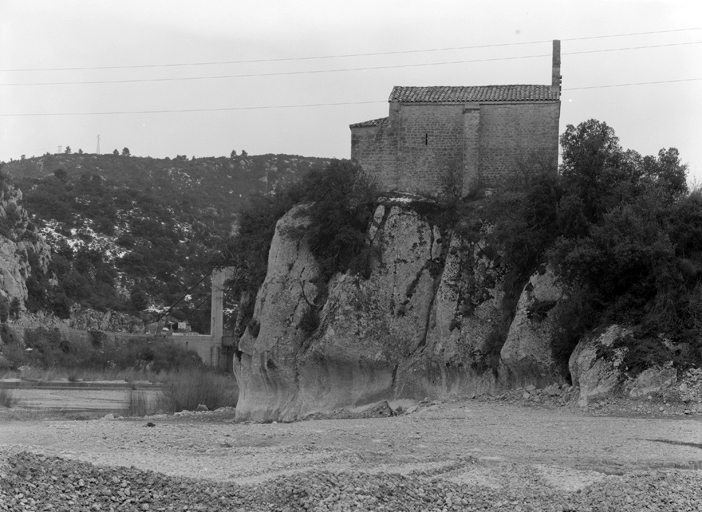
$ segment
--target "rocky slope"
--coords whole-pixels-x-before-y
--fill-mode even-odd
[[[307,221],[303,205],[294,209],[279,221],[269,255],[267,277],[257,296],[253,325],[241,338],[235,368],[240,390],[237,418],[241,420],[290,420],[314,412],[384,399],[437,397],[492,392],[504,386],[562,384],[549,351],[547,312],[534,320],[527,313],[530,303],[555,297],[551,274],[534,276],[524,293],[500,360],[494,352],[503,296],[502,285],[506,270],[498,257],[485,250],[484,235],[489,226],[477,225],[469,237],[448,236],[411,207],[389,200],[377,208],[369,234],[375,254],[369,279],[347,273],[335,275],[324,290],[319,278],[319,269],[302,234]]]
[[[22,192],[18,189],[4,176],[0,174],[0,296],[10,304],[14,301],[20,306],[18,312],[23,311],[25,302],[28,296],[26,281],[31,274],[30,259],[33,259],[37,268],[47,271],[51,257],[50,248],[30,224],[28,220],[28,215],[22,204]]]
[[[0,286],[10,301],[15,298],[39,319],[66,320],[73,327],[137,330],[150,320],[149,311],[157,315],[184,297],[172,314],[177,320],[188,320],[195,330],[206,333],[209,328],[208,283],[196,286],[210,271],[218,249],[233,230],[239,210],[251,193],[267,193],[301,177],[312,167],[324,165],[328,160],[287,155],[233,155],[228,158],[145,158],[122,155],[58,154],[1,163],[3,187],[13,190],[0,197],[0,253]],[[36,247],[40,239],[48,243]]]

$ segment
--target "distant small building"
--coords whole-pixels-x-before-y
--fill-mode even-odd
[[[389,98],[389,117],[351,124],[351,156],[386,191],[399,191],[435,195],[451,180],[458,185],[464,195],[474,188],[497,185],[514,177],[527,162],[536,160],[555,174],[557,167],[561,81],[560,68],[560,41],[553,41],[552,78],[550,85],[521,85],[394,87]]]

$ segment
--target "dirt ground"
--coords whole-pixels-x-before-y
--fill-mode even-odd
[[[170,475],[255,484],[279,476],[312,470],[390,472],[439,476],[447,480],[493,488],[538,485],[565,490],[576,490],[612,475],[622,475],[641,470],[672,468],[693,470],[702,483],[702,419],[700,415],[672,417],[604,416],[582,411],[575,407],[552,407],[526,403],[514,404],[492,401],[466,400],[424,405],[411,414],[385,418],[349,419],[323,419],[281,424],[236,424],[232,409],[213,412],[154,416],[136,419],[104,419],[84,421],[14,421],[0,418],[0,473],[3,459],[13,452],[26,451],[75,459],[106,466],[133,466]]]

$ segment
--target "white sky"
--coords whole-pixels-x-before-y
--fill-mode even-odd
[[[349,124],[388,115],[387,99],[393,85],[466,85],[551,83],[551,39],[561,39],[563,87],[560,132],[591,117],[606,122],[614,128],[623,146],[650,155],[673,145],[690,166],[692,177],[702,182],[702,80],[610,88],[573,89],[583,87],[702,78],[702,44],[678,44],[702,42],[702,3],[698,0],[551,2],[439,0],[269,1],[192,1],[0,0],[0,143],[0,161],[57,151],[58,146],[94,153],[99,133],[102,153],[126,147],[136,156],[221,156],[244,149],[250,154],[281,153],[343,158],[350,156]],[[378,102],[337,106],[108,115],[16,116],[8,114],[45,114],[229,108],[358,102]],[[51,85],[7,85],[11,84],[175,78],[294,72],[286,75],[148,82]],[[214,62],[257,59],[267,62],[170,67],[44,71],[7,71],[19,69],[146,65]],[[537,44],[398,54],[269,62],[276,59],[523,43],[545,41]],[[578,38],[697,28],[697,30],[583,40]],[[672,44],[676,46],[580,54],[574,52]],[[428,66],[422,64],[483,59],[499,60]],[[361,70],[306,74],[299,71],[360,68]],[[373,71],[370,67],[413,65]]]

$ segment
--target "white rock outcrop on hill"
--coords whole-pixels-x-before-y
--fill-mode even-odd
[[[8,300],[19,299],[22,311],[28,294],[26,280],[31,272],[29,261],[29,251],[36,256],[38,265],[43,271],[47,272],[51,257],[50,248],[39,235],[27,231],[28,221],[28,214],[21,205],[22,191],[7,183],[1,175],[0,178],[0,221],[3,225],[3,230],[0,236],[0,294]]]
[[[17,244],[7,238],[0,236],[0,293],[10,301],[15,298],[19,299],[23,304],[27,297],[26,277],[28,270],[28,265],[26,261],[22,259],[22,252],[18,250]]]

